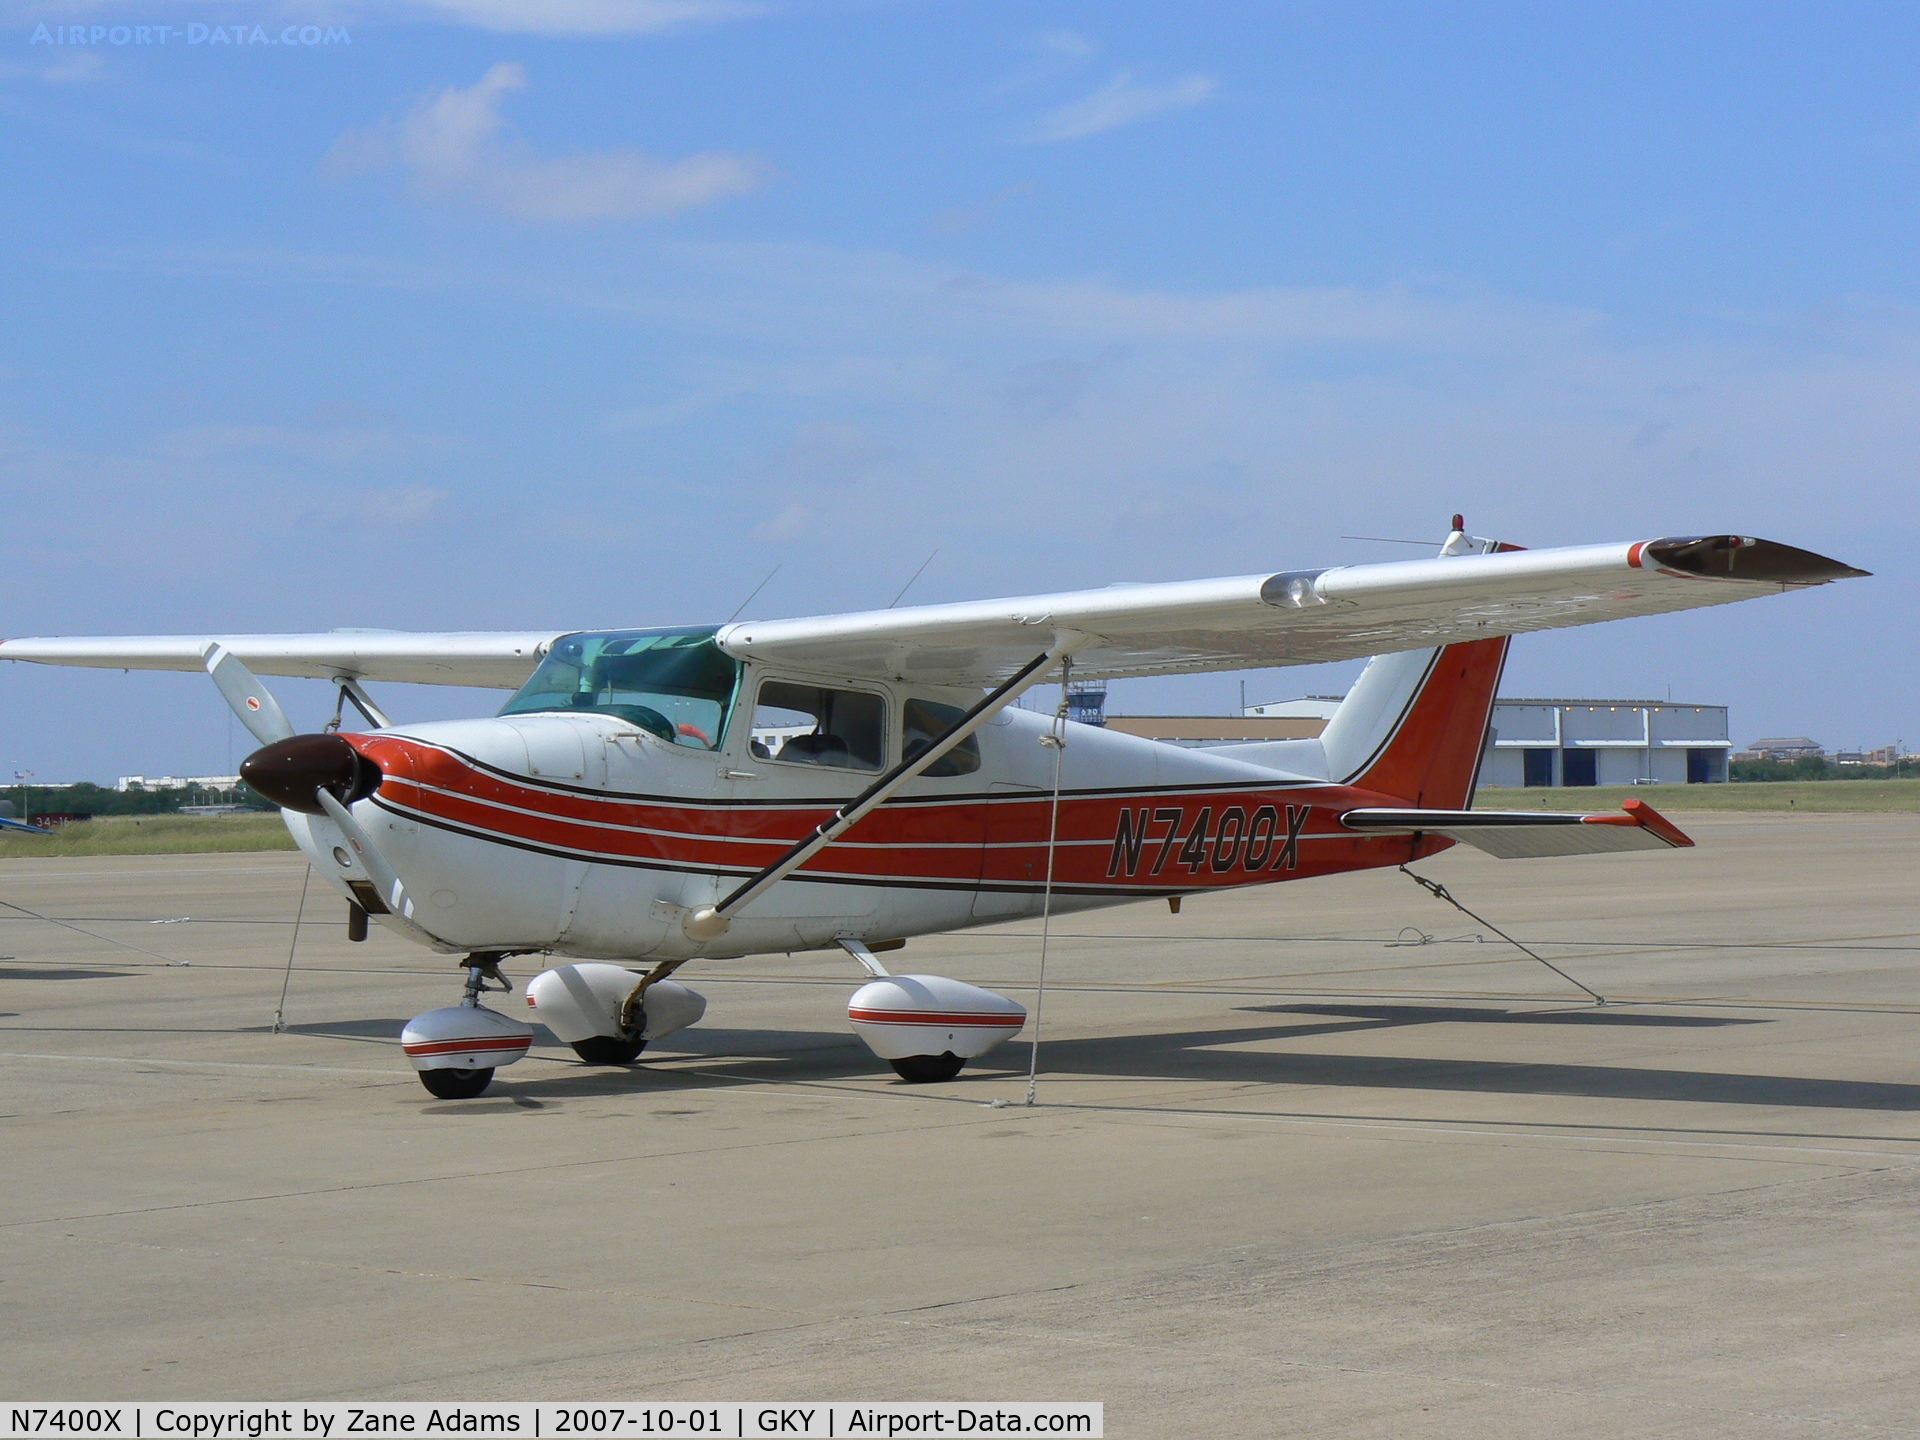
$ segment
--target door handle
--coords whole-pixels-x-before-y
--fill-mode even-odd
[[[722,779],[739,780],[755,780],[763,778],[758,772],[752,772],[729,769],[724,769],[719,772]]]

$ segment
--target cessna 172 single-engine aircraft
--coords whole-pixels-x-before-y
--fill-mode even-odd
[[[853,1029],[907,1081],[940,1081],[1025,1026],[1018,1002],[944,976],[888,974],[876,956],[915,936],[1019,918],[1403,864],[1463,842],[1507,859],[1691,845],[1691,840],[1642,801],[1602,814],[1468,809],[1510,635],[1755,598],[1867,573],[1794,547],[1732,534],[1528,551],[1467,535],[1458,516],[1438,558],[715,626],[524,633],[393,633],[21,639],[0,642],[0,659],[131,669],[206,670],[261,745],[241,766],[251,786],[277,803],[312,868],[350,905],[350,936],[364,939],[369,921],[464,961],[464,1001],[414,1018],[402,1044],[429,1092],[448,1099],[475,1095],[531,1045],[531,1026],[480,1004],[506,957],[534,953],[568,959],[527,984],[529,1012],[590,1063],[632,1064],[648,1041],[698,1020],[706,1002],[670,976],[688,962],[839,946],[871,976],[848,1004]],[[1285,666],[1373,656],[1319,738],[1186,749],[1009,707],[1042,681]],[[363,686],[384,681],[517,688],[495,718],[409,725],[389,721]],[[324,733],[297,735],[258,674],[325,678],[340,687],[335,717]],[[370,728],[340,728],[349,701]]]

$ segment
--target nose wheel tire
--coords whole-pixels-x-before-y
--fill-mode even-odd
[[[590,1065],[617,1066],[631,1065],[644,1049],[646,1042],[643,1037],[626,1038],[603,1036],[594,1036],[578,1042],[572,1042],[571,1047],[581,1060]]]
[[[936,1083],[951,1080],[959,1074],[965,1063],[964,1059],[949,1052],[935,1056],[925,1055],[891,1059],[889,1063],[899,1076],[910,1083]]]
[[[494,1075],[493,1068],[458,1069],[454,1067],[417,1071],[424,1087],[435,1097],[450,1100],[476,1097],[486,1090]]]

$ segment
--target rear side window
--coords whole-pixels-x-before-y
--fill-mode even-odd
[[[910,699],[903,706],[903,761],[910,761],[932,745],[936,739],[961,719],[965,712],[960,707],[919,699]],[[979,770],[981,763],[980,747],[977,734],[968,737],[923,772],[928,777],[948,777],[969,774]]]
[[[753,716],[751,749],[757,757],[832,768],[877,771],[883,764],[885,701],[879,694],[774,681],[761,684]]]

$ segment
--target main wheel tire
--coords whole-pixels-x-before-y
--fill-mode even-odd
[[[486,1090],[494,1074],[494,1068],[459,1069],[455,1068],[437,1068],[417,1072],[424,1087],[437,1098],[452,1100],[476,1097]]]
[[[910,1083],[937,1083],[951,1080],[959,1074],[965,1063],[964,1059],[948,1051],[937,1056],[925,1055],[892,1059],[888,1062],[899,1076]]]
[[[591,1065],[622,1066],[631,1065],[644,1049],[646,1042],[643,1037],[628,1038],[604,1036],[594,1036],[578,1042],[572,1042],[571,1047],[581,1060]]]

